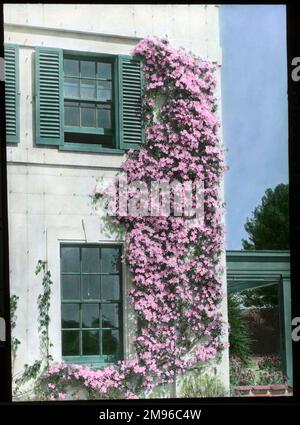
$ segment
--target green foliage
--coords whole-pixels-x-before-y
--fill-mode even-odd
[[[16,327],[17,317],[16,313],[19,297],[13,294],[10,298],[10,311],[11,331],[12,335],[11,340],[12,361],[12,368],[14,371],[14,367],[16,356],[17,350],[20,343],[19,339],[17,338],[13,335],[13,331]]]
[[[240,293],[240,297],[241,301],[245,307],[266,307],[266,308],[278,306],[279,299],[278,292],[278,285],[268,286],[244,291]]]
[[[184,377],[181,382],[180,389],[183,398],[188,398],[213,397],[223,397],[227,396],[227,392],[224,386],[218,377],[209,375],[203,372],[197,375],[189,375]]]
[[[265,356],[258,361],[258,367],[260,370],[264,370],[270,372],[277,372],[281,370],[281,364],[279,356],[273,355],[271,356]]]
[[[230,355],[230,385],[231,387],[239,385],[240,381],[240,375],[242,367],[241,364],[240,360],[234,355]]]
[[[261,202],[261,205],[255,208],[250,219],[248,218],[245,225],[245,229],[249,236],[250,241],[242,240],[243,248],[247,250],[255,249],[258,250],[264,250],[268,249],[273,250],[280,250],[289,249],[290,245],[289,238],[289,186],[284,184],[280,184],[273,190],[269,188],[266,190]]]
[[[254,385],[256,381],[256,379],[255,372],[250,368],[246,369],[242,369],[240,373],[239,380],[240,380],[239,385],[245,385],[243,386]]]
[[[43,273],[42,288],[42,292],[38,297],[37,301],[39,314],[38,319],[38,329],[40,341],[40,346],[41,360],[37,360],[31,365],[25,364],[23,373],[15,381],[15,385],[14,396],[20,396],[20,387],[31,380],[35,380],[48,368],[49,364],[53,359],[49,351],[52,344],[49,338],[49,328],[50,318],[49,314],[51,293],[51,286],[53,283],[51,279],[51,274],[49,270],[47,270],[47,262],[39,259],[35,272],[36,275],[42,272]]]
[[[43,273],[43,277],[42,284],[43,289],[42,293],[38,297],[38,308],[39,312],[38,325],[38,330],[40,334],[40,347],[42,355],[46,363],[47,368],[53,359],[49,352],[50,348],[52,345],[49,338],[49,327],[50,319],[49,315],[51,292],[51,286],[53,283],[51,279],[51,274],[49,270],[47,270],[47,262],[39,260],[36,269],[35,274]]]
[[[286,378],[281,371],[275,371],[271,372],[267,371],[261,371],[258,376],[256,383],[258,385],[265,385],[284,384],[284,386],[287,382]]]
[[[286,250],[290,248],[289,233],[289,184],[278,184],[273,191],[270,187],[265,192],[260,205],[255,208],[250,219],[248,218],[245,225],[245,229],[249,236],[249,241],[243,239],[242,243],[244,250]],[[278,305],[278,288],[274,286],[263,288],[259,288],[253,291],[248,291],[244,297],[244,306],[268,307]]]
[[[248,333],[248,329],[246,320],[243,315],[242,310],[240,306],[240,301],[238,297],[234,294],[229,294],[228,299],[228,318],[230,327],[229,332],[229,337],[230,351],[231,355],[236,356],[241,362],[244,366],[248,365],[250,360],[251,352],[251,346],[252,340]]]
[[[31,365],[25,364],[24,366],[24,370],[21,376],[20,377],[16,379],[16,389],[15,393],[17,394],[19,390],[20,386],[24,384],[32,379],[36,379],[39,374],[41,368],[42,362],[41,360],[37,361],[37,360]]]
[[[238,358],[234,356],[230,356],[230,377],[231,393],[235,396],[234,387],[237,386],[260,385],[285,384],[288,382],[286,378],[280,369],[280,361],[278,357],[272,356],[266,356],[256,362],[248,365],[251,367],[246,367],[242,364]]]
[[[232,387],[237,386],[246,386],[255,384],[255,380],[256,378],[254,370],[250,367],[245,367],[241,362],[236,356],[230,356],[230,383]]]

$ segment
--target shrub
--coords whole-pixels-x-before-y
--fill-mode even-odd
[[[231,355],[230,360],[230,381],[231,387],[247,385],[261,385],[284,384],[287,382],[286,378],[280,369],[280,362],[277,356],[271,356],[265,357],[257,362],[257,364],[252,367],[245,368],[237,357]]]
[[[249,365],[251,353],[251,348],[252,338],[248,335],[248,331],[247,322],[243,315],[242,310],[240,306],[238,298],[234,295],[228,295],[228,318],[230,326],[229,333],[230,354],[241,360],[242,365],[246,366]]]
[[[196,376],[187,376],[182,379],[181,386],[181,391],[182,397],[187,398],[214,397],[223,397],[227,396],[227,392],[224,386],[218,377],[214,376],[211,376],[207,374],[200,374]]]
[[[287,380],[283,373],[280,371],[275,372],[261,371],[259,374],[257,381],[257,385],[265,385],[282,384],[286,384]]]
[[[280,371],[281,367],[281,364],[279,356],[274,355],[272,356],[265,356],[259,360],[258,359],[258,363],[257,363],[260,370],[265,370],[269,372],[276,372]]]

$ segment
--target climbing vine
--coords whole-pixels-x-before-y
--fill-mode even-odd
[[[20,344],[20,340],[14,335],[14,331],[16,326],[17,318],[17,314],[16,314],[19,297],[15,294],[10,297],[10,310],[11,330],[11,334],[12,334],[11,338],[11,342],[12,362],[12,370],[14,370],[14,368],[16,357],[18,347]]]
[[[50,353],[50,347],[52,347],[52,344],[49,338],[49,328],[50,318],[49,314],[51,294],[51,286],[53,283],[51,277],[51,272],[47,268],[47,262],[45,261],[39,260],[36,269],[35,274],[43,273],[42,288],[43,288],[42,292],[38,297],[38,308],[39,312],[38,323],[38,330],[40,334],[40,347],[43,359],[47,368],[53,359]]]
[[[40,343],[40,359],[35,361],[32,365],[25,364],[23,373],[15,381],[15,386],[14,395],[18,395],[21,386],[32,379],[34,380],[46,370],[53,359],[50,353],[50,348],[52,344],[49,338],[49,328],[50,318],[49,314],[51,293],[51,285],[53,284],[50,271],[47,268],[47,262],[45,261],[39,260],[36,267],[35,274],[37,275],[42,272],[43,276],[42,283],[42,291],[38,297],[37,302],[39,314],[38,319],[38,328]]]
[[[148,188],[153,181],[166,183],[179,182],[203,182],[204,219],[201,223],[195,218],[174,215],[174,203],[169,215],[123,215],[117,207],[113,222],[126,230],[126,262],[132,277],[132,288],[128,294],[137,319],[138,331],[134,341],[136,355],[134,359],[119,362],[118,367],[108,367],[96,372],[81,366],[54,365],[50,367],[47,375],[51,385],[49,395],[51,399],[65,397],[57,388],[70,379],[74,379],[95,390],[103,397],[118,390],[119,398],[135,398],[143,391],[147,391],[159,384],[172,383],[178,374],[201,366],[211,359],[216,359],[223,348],[222,338],[223,324],[220,308],[222,297],[222,277],[223,269],[220,264],[220,257],[223,247],[222,205],[219,192],[222,176],[225,169],[223,148],[218,138],[217,100],[215,96],[216,80],[216,65],[188,54],[182,49],[174,49],[167,41],[151,37],[141,40],[132,52],[142,58],[145,81],[143,97],[143,118],[145,125],[145,141],[139,150],[129,150],[121,169],[128,183],[141,182]],[[121,186],[121,179],[117,177],[114,185],[94,192],[95,202],[108,197],[107,207],[118,200],[109,198]],[[137,190],[129,191],[129,203],[133,200]],[[137,209],[145,207],[139,199]]]

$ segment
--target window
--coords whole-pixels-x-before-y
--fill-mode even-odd
[[[113,85],[113,61],[108,59],[77,58],[73,56],[64,55],[64,138],[65,142],[77,143],[98,144],[112,147],[115,145],[114,140],[114,118]]]
[[[35,72],[36,126],[36,145],[56,146],[62,150],[77,150],[95,152],[122,153],[127,149],[139,147],[143,140],[143,131],[141,117],[141,102],[143,78],[142,73],[142,64],[139,58],[129,56],[67,51],[51,48],[36,48]]]
[[[122,320],[121,265],[120,259],[121,253],[121,247],[115,246],[79,245],[61,245],[61,293],[62,307],[61,311],[62,325],[62,355],[65,361],[81,363],[100,364],[115,362],[122,357]]]

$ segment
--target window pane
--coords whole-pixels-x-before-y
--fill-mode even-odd
[[[99,273],[100,271],[100,257],[99,248],[94,248],[88,247],[90,248],[82,248],[82,272],[85,273]]]
[[[79,108],[78,103],[71,104],[73,103],[69,102],[67,103],[65,103],[64,114],[65,125],[72,126],[78,126],[80,125],[80,121]]]
[[[90,331],[83,331],[82,334],[82,354],[85,355],[98,355],[100,350],[99,349],[99,331],[94,331],[88,330]]]
[[[65,77],[64,82],[64,93],[66,97],[78,97],[79,95],[79,80],[75,78],[71,78]]]
[[[63,331],[62,334],[62,355],[65,356],[75,356],[80,354],[79,347],[79,331]]]
[[[103,276],[101,282],[101,288],[102,292],[101,294],[101,298],[105,300],[119,300],[120,296],[120,289],[119,276],[107,275],[109,276]]]
[[[97,66],[97,77],[102,79],[111,80],[111,64],[109,63],[98,63]]]
[[[94,105],[85,104],[81,104],[81,126],[86,127],[95,127],[96,125],[96,111]]]
[[[110,106],[104,105],[98,105],[97,110],[97,127],[102,128],[110,129],[111,127],[111,113]]]
[[[95,98],[96,94],[96,89],[95,80],[82,79],[81,81],[81,85],[80,94],[81,98]]]
[[[64,71],[65,75],[72,76],[78,76],[79,74],[79,62],[78,60],[68,59],[64,59]]]
[[[88,299],[100,299],[100,276],[92,275],[88,275],[86,276],[82,276],[83,295],[83,299],[87,300]]]
[[[82,61],[80,62],[81,72],[81,77],[90,77],[95,78],[95,62],[91,61]]]
[[[102,248],[101,251],[101,265],[102,273],[115,273],[119,271],[120,265],[120,252],[118,248]]]
[[[110,327],[108,328],[114,327],[118,327],[119,323],[118,316],[119,307],[118,304],[103,304],[101,305],[102,323],[102,327],[105,328]]]
[[[98,81],[97,84],[97,99],[101,101],[108,101],[112,99],[112,83],[110,82],[102,81]]]
[[[110,355],[117,354],[119,350],[119,331],[115,330],[105,330],[103,331],[102,332],[102,351],[104,355]]]
[[[65,328],[79,328],[79,305],[77,304],[63,304],[62,307],[62,327]]]
[[[72,273],[70,272],[78,273],[80,270],[80,256],[79,247],[62,247],[61,252],[61,271],[63,272],[67,272]]]
[[[85,328],[99,328],[99,305],[97,304],[83,304],[82,307],[82,327]]]
[[[62,278],[62,296],[64,300],[79,299],[80,299],[80,276],[76,275],[63,275]]]

